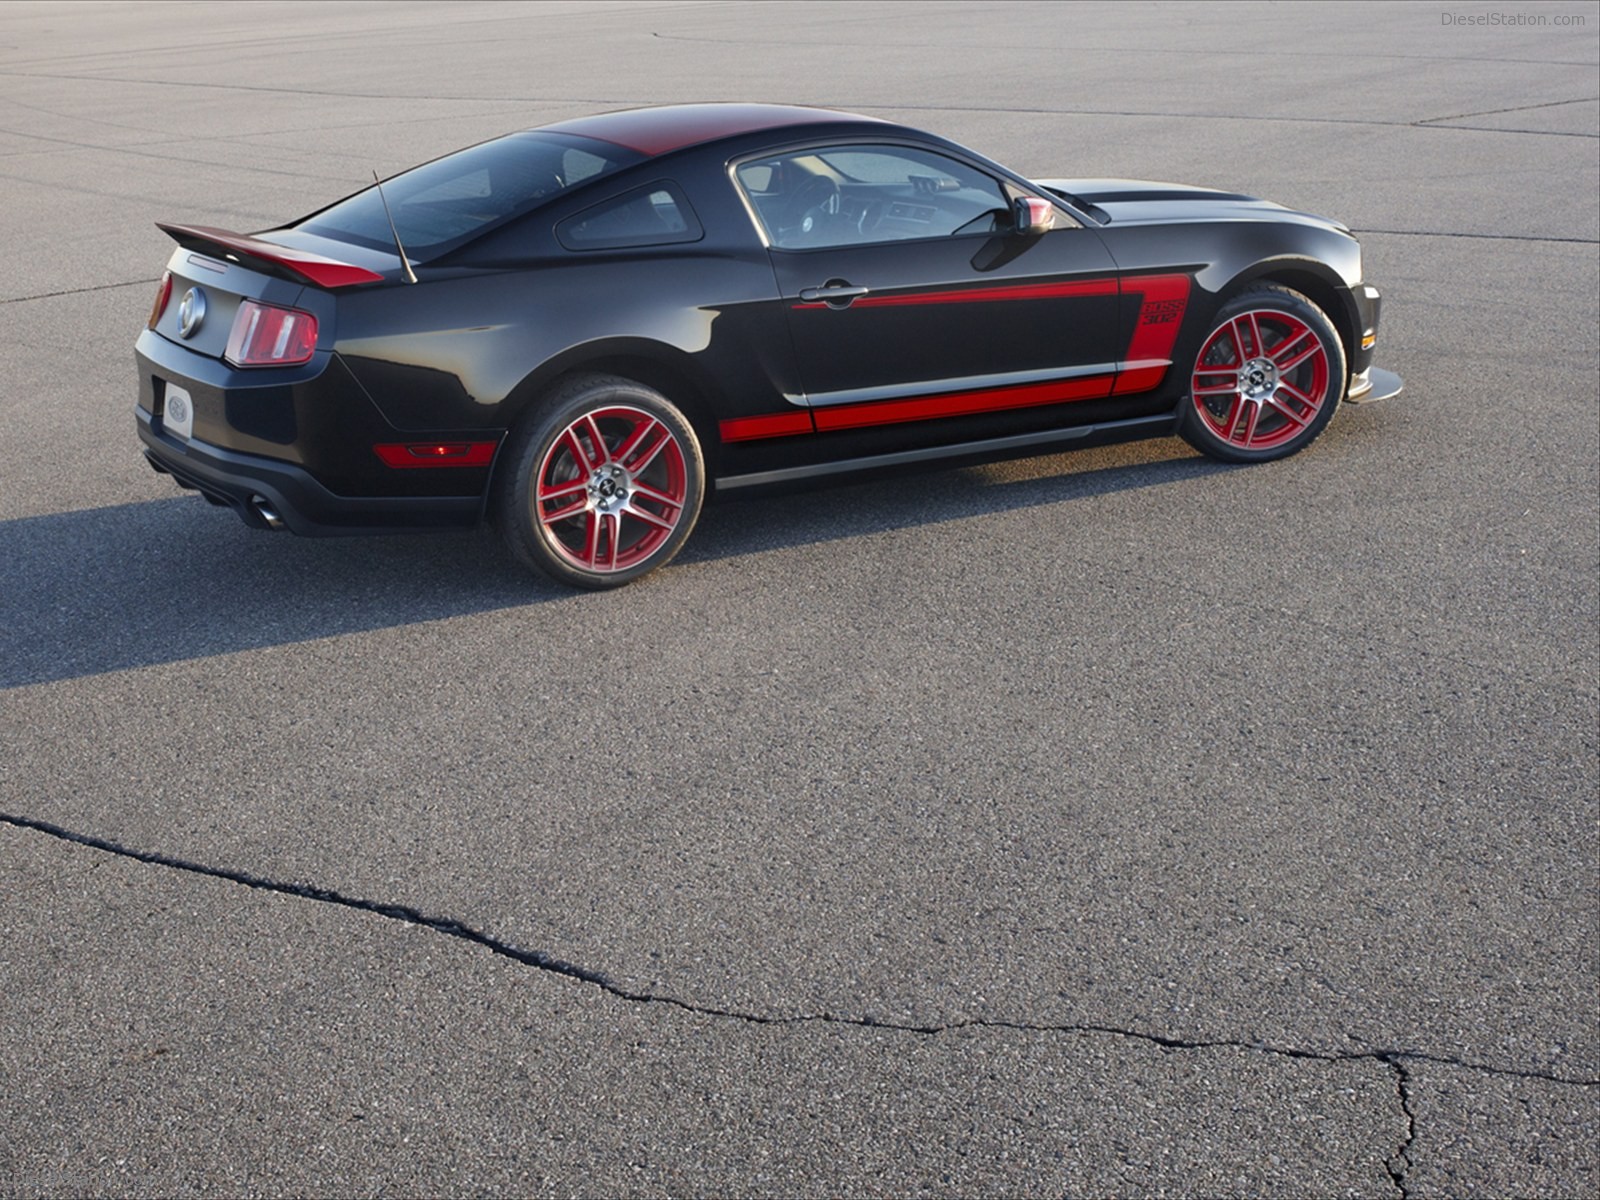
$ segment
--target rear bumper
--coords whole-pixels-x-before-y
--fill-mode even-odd
[[[150,412],[137,407],[138,432],[148,461],[156,471],[170,475],[182,486],[200,492],[213,502],[233,508],[247,524],[260,528],[284,528],[303,536],[337,536],[392,532],[471,528],[481,517],[482,497],[351,497],[334,494],[302,468],[283,461],[219,448],[197,440],[183,441],[157,429]]]

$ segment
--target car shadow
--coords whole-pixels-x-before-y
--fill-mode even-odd
[[[543,580],[516,565],[487,531],[344,539],[303,539],[249,530],[231,512],[182,497],[0,522],[0,556],[7,584],[0,592],[0,690],[558,600],[585,601],[585,596]],[[997,467],[969,468],[710,506],[680,560],[703,563],[1135,489],[1154,487],[1228,468],[1157,441]]]
[[[699,562],[924,526],[1006,511],[1065,503],[1110,493],[1158,486],[1235,468],[1200,456],[1174,437],[930,473],[894,476],[863,483],[709,505],[678,563]]]

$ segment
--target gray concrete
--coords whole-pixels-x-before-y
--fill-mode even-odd
[[[1600,689],[1600,365],[1597,346],[1600,7],[1461,5],[1447,11],[1543,16],[1546,25],[1446,26],[1430,6],[597,5],[9,5],[0,11],[0,149],[5,446],[0,497],[0,1193],[468,1192],[1585,1194],[1596,1190],[1597,693]],[[382,172],[512,128],[621,105],[705,99],[817,102],[923,123],[1039,174],[1139,175],[1245,189],[1349,221],[1387,298],[1381,361],[1407,377],[1404,399],[1342,412],[1312,452],[1265,468],[1222,470],[1172,440],[711,509],[679,564],[615,596],[572,595],[521,575],[483,535],[322,543],[256,534],[147,471],[133,437],[131,348],[169,245],[154,219],[260,228],[308,210]]]

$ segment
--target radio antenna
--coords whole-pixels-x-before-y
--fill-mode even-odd
[[[410,264],[399,235],[379,179],[377,173],[373,170],[373,179],[385,211],[397,249],[401,264],[410,283],[415,284],[419,282]]]

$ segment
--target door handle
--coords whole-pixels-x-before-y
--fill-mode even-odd
[[[798,294],[801,301],[808,303],[822,302],[831,307],[846,307],[856,299],[869,293],[870,288],[851,285],[841,280],[831,280],[820,287],[803,288]]]

